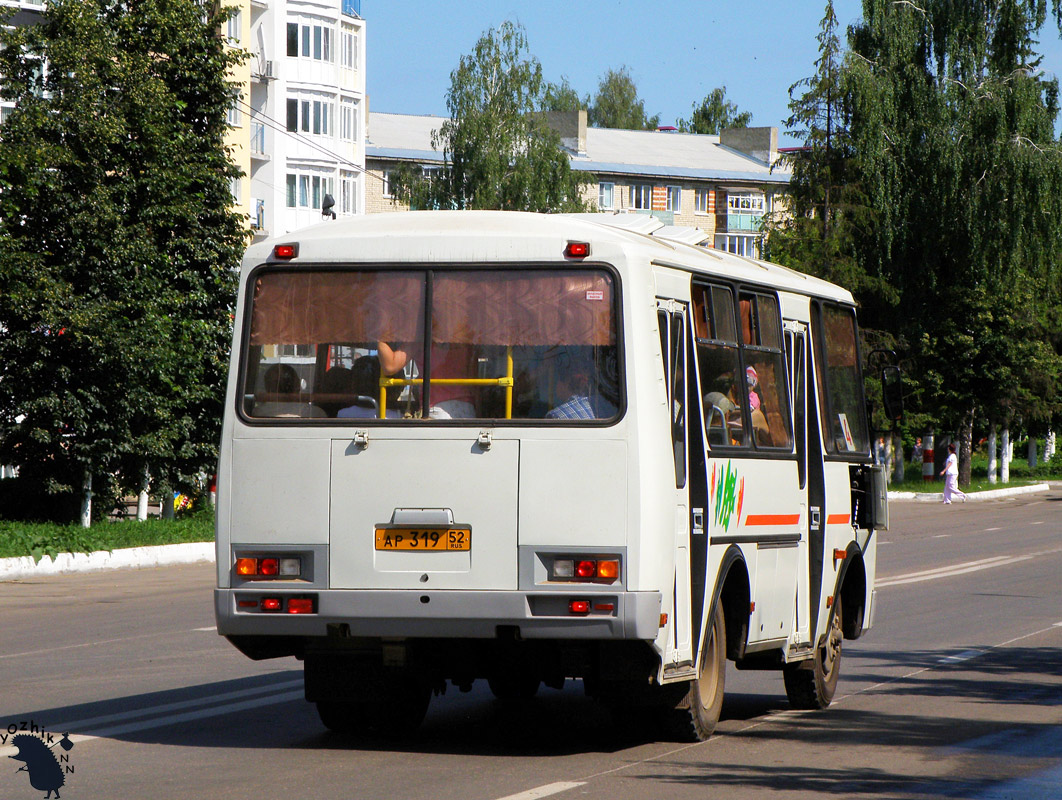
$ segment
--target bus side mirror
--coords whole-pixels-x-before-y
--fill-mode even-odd
[[[881,374],[881,380],[883,399],[883,404],[886,417],[890,420],[895,421],[899,420],[903,414],[903,390],[902,373],[898,366],[890,365],[883,367]]]

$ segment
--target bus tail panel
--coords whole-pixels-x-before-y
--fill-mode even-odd
[[[329,586],[334,589],[411,589],[516,590],[519,442],[512,440],[479,441],[468,434],[450,439],[398,439],[375,436],[375,429],[362,444],[350,438],[333,440],[331,457],[330,558]]]

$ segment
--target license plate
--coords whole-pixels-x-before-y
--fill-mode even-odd
[[[463,551],[471,551],[471,528],[444,527],[442,528],[375,528],[375,550],[380,551],[442,552]]]

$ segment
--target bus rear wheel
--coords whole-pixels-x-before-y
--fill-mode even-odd
[[[491,675],[488,679],[488,685],[494,697],[500,700],[530,699],[537,693],[540,683],[539,676],[518,671],[506,671]]]
[[[793,709],[811,710],[824,709],[830,705],[835,693],[840,671],[843,638],[841,601],[839,594],[835,599],[831,621],[823,644],[816,649],[814,657],[805,661],[784,665],[783,672],[786,694]]]
[[[725,622],[721,603],[717,603],[711,619],[711,626],[707,633],[702,652],[698,677],[689,683],[687,692],[670,713],[668,727],[675,738],[685,741],[705,741],[711,736],[720,717],[724,693],[726,650]]]

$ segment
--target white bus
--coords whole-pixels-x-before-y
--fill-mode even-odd
[[[741,668],[779,670],[792,706],[825,708],[836,690],[843,638],[855,639],[872,625],[877,529],[888,527],[884,483],[872,460],[853,297],[840,287],[781,267],[687,244],[651,217],[434,211],[377,215],[324,224],[249,247],[243,264],[218,472],[216,617],[218,632],[252,659],[294,656],[304,662],[305,695],[331,730],[401,732],[420,724],[432,695],[485,678],[497,697],[518,697],[580,678],[589,695],[652,708],[669,733],[689,741],[709,737],[720,715],[727,658]]]

